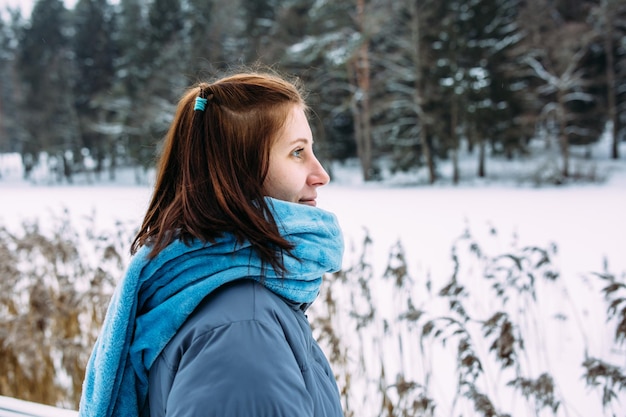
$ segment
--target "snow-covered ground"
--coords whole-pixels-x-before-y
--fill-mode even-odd
[[[415,185],[408,181],[362,184],[353,170],[340,167],[334,169],[335,181],[319,190],[318,206],[337,214],[346,236],[346,263],[358,250],[366,230],[372,240],[374,277],[380,277],[387,266],[390,249],[400,240],[405,250],[410,276],[423,280],[429,276],[436,290],[447,283],[452,272],[451,248],[455,240],[468,228],[477,241],[484,242],[492,228],[498,231],[502,254],[513,246],[534,245],[545,247],[553,243],[558,247],[557,265],[562,279],[567,285],[568,294],[552,294],[554,307],[575,308],[579,313],[575,330],[555,327],[553,331],[561,336],[547,358],[555,372],[560,389],[569,400],[568,409],[572,416],[594,417],[602,413],[596,393],[590,402],[589,391],[581,380],[581,368],[567,369],[564,352],[570,350],[570,343],[584,343],[590,354],[600,357],[622,358],[618,366],[626,367],[626,351],[615,352],[607,323],[600,322],[606,309],[592,284],[586,278],[589,273],[608,270],[620,276],[626,275],[626,159],[615,162],[601,159],[598,166],[611,175],[602,183],[536,187],[496,181],[468,181],[456,186],[444,183],[435,186]],[[23,182],[7,161],[0,159],[0,223],[17,228],[21,220],[39,218],[45,223],[46,216],[66,209],[77,218],[94,215],[99,226],[105,228],[117,221],[139,225],[151,193],[149,186],[132,185],[132,181],[113,184],[44,186]],[[622,398],[620,415],[626,415],[626,399]],[[392,300],[375,300],[382,305]],[[622,146],[622,155],[626,154],[626,148]],[[492,168],[499,167],[494,161]]]

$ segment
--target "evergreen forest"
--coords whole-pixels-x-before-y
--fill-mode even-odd
[[[59,180],[71,182],[75,174],[89,170],[98,178],[114,179],[119,166],[151,167],[180,95],[192,83],[244,68],[268,68],[301,79],[307,91],[318,155],[324,164],[356,158],[364,182],[380,179],[382,166],[394,172],[422,170],[430,184],[442,178],[438,167],[443,160],[452,164],[452,181],[459,182],[458,157],[462,148],[477,158],[475,177],[487,176],[490,155],[514,161],[527,155],[530,139],[541,138],[558,156],[558,181],[565,181],[572,176],[571,152],[596,142],[607,130],[612,142],[607,158],[619,159],[619,141],[626,140],[626,2],[619,0],[187,0],[79,0],[69,9],[62,0],[36,0],[29,16],[7,6],[0,13],[0,153],[20,153],[25,177],[43,160],[56,169]]]

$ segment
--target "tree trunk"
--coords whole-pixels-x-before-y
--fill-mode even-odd
[[[434,183],[436,179],[436,175],[434,163],[431,150],[428,141],[428,134],[427,127],[424,123],[420,130],[420,141],[422,153],[424,157],[428,171],[429,181],[430,185]]]
[[[603,20],[605,24],[604,45],[606,60],[606,72],[608,116],[612,123],[612,136],[611,159],[619,159],[618,136],[617,128],[618,130],[616,103],[615,74],[613,50],[613,45],[614,27],[612,15],[609,9],[609,4],[608,0],[603,0],[602,5]]]
[[[352,110],[354,121],[355,138],[358,156],[361,164],[363,177],[364,181],[369,181],[373,178],[372,161],[372,144],[370,98],[370,70],[368,50],[369,48],[369,41],[366,37],[365,30],[365,7],[364,0],[357,0],[357,21],[363,40],[350,65],[352,66],[351,77],[356,90],[352,98]]]
[[[116,172],[117,168],[118,158],[117,140],[110,138],[109,142],[110,150],[109,148],[110,161],[109,168],[108,172],[110,181],[114,181],[116,178]]]
[[[450,134],[452,142],[451,153],[452,151],[453,178],[453,184],[458,184],[460,178],[458,157],[459,147],[459,140],[457,135],[458,113],[458,102],[457,97],[455,94],[452,98],[451,109],[451,119]]]
[[[485,178],[486,176],[485,159],[485,149],[486,145],[484,140],[480,140],[479,145],[479,157],[478,170],[477,174],[479,178]]]
[[[486,152],[486,145],[485,140],[481,138],[477,142],[476,137],[476,129],[472,126],[469,130],[469,138],[470,142],[478,144],[478,163],[477,176],[480,178],[485,178],[486,174],[486,166],[485,162]]]
[[[564,92],[559,90],[557,100],[557,107],[558,105],[557,113],[559,129],[558,135],[560,148],[562,157],[562,174],[564,178],[569,177],[569,142],[566,130],[567,125],[566,118],[566,113],[564,101]]]
[[[428,118],[423,108],[423,99],[424,93],[422,67],[421,36],[421,27],[418,10],[418,1],[414,0],[409,2],[411,10],[410,10],[412,22],[412,39],[414,47],[412,51],[413,52],[414,74],[415,79],[414,100],[415,112],[420,123],[419,140],[422,155],[428,170],[429,179],[429,183],[433,184],[436,179],[435,169],[431,150],[428,141]]]

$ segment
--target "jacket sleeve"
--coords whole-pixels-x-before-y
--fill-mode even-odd
[[[300,368],[284,336],[279,327],[272,327],[254,319],[227,324],[195,338],[182,357],[165,403],[165,416],[170,417],[265,417],[297,416],[308,417],[313,416],[313,401],[307,390]]]

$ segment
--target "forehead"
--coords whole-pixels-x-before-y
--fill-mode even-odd
[[[289,112],[283,128],[277,138],[277,143],[281,143],[284,145],[288,145],[292,142],[302,139],[312,141],[312,134],[304,107],[300,106],[293,106]]]

